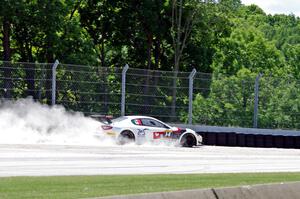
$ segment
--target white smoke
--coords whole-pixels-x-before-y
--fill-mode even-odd
[[[28,98],[26,99],[20,99],[16,101],[0,101],[0,144],[38,144],[42,143],[51,144],[65,144],[94,145],[107,143],[111,144],[112,142],[108,140],[105,136],[101,139],[94,137],[95,133],[101,134],[102,132],[100,123],[90,118],[86,117],[81,113],[75,112],[67,112],[63,106],[55,106],[51,107],[47,105],[43,105]]]

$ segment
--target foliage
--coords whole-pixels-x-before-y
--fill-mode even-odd
[[[254,101],[254,87],[257,74],[252,72],[248,69],[242,69],[235,75],[229,76],[219,75],[213,78],[211,83],[209,96],[204,97],[200,94],[197,94],[193,103],[193,122],[202,124],[224,126],[232,126],[253,127]],[[258,127],[263,128],[300,129],[299,116],[300,107],[299,88],[299,81],[287,75],[283,77],[275,77],[269,74],[264,74],[259,81],[259,114]],[[187,114],[185,112],[182,116],[183,121],[187,121]]]
[[[187,0],[145,0],[137,1],[105,0],[101,1],[91,0],[41,0],[37,1],[21,0],[12,1],[6,0],[0,2],[0,55],[3,60],[11,60],[15,62],[27,62],[52,63],[48,65],[23,64],[14,69],[4,63],[4,69],[0,71],[1,96],[9,98],[24,97],[30,95],[34,98],[49,103],[51,98],[51,81],[40,82],[40,78],[51,79],[51,65],[57,59],[62,63],[88,65],[85,70],[88,75],[80,75],[65,71],[64,67],[58,69],[58,78],[75,81],[71,84],[62,81],[59,86],[65,92],[58,95],[59,100],[68,102],[67,107],[84,111],[97,112],[101,109],[107,113],[118,113],[118,106],[111,108],[108,101],[119,102],[120,85],[115,83],[120,81],[119,74],[106,75],[98,66],[105,67],[107,71],[113,71],[127,63],[132,68],[169,71],[174,70],[189,72],[194,68],[199,72],[213,73],[212,77],[205,86],[208,92],[196,91],[194,103],[194,122],[215,125],[252,126],[253,113],[254,79],[259,73],[263,74],[261,81],[259,112],[260,127],[299,128],[298,119],[299,106],[298,83],[300,64],[300,19],[294,15],[268,15],[256,5],[245,6],[238,0],[201,1]],[[157,101],[151,98],[152,87],[157,87],[160,81],[167,81],[155,77],[155,72],[148,72],[141,74],[150,78],[140,78],[136,84],[143,85],[138,99],[134,96],[127,96],[128,99],[136,100],[136,104],[159,105],[167,110],[164,115],[168,115],[168,107],[178,107],[187,106],[186,90],[175,90],[175,88],[188,86],[175,73],[171,93],[166,89],[160,89],[157,95],[164,97],[165,101]],[[89,100],[96,101],[101,99],[108,103],[101,105],[97,104],[81,107],[78,102]],[[117,91],[102,96],[84,95],[84,93],[108,93],[112,88]],[[86,86],[85,82],[87,78],[96,84]],[[181,114],[183,120],[187,121],[187,114],[185,110]],[[179,15],[174,15],[174,5],[178,6],[175,13],[180,14],[181,25],[179,23]],[[13,81],[8,79],[21,77],[22,81]],[[128,111],[135,114],[139,109],[132,108]],[[40,73],[39,69],[48,69],[47,73]],[[180,108],[173,108],[172,112],[177,114]],[[154,110],[145,113],[159,114]],[[44,89],[37,92],[42,84]]]

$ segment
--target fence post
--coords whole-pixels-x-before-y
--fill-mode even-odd
[[[122,89],[121,93],[122,91],[121,96],[121,116],[124,116],[125,114],[125,101],[126,89],[125,91],[126,87],[126,73],[129,67],[128,64],[126,64],[122,71]]]
[[[194,77],[196,73],[196,71],[197,70],[193,69],[189,76],[189,108],[188,112],[189,110],[188,115],[188,124],[192,124],[192,115],[193,117],[192,113],[193,105],[192,107],[193,101],[193,83]]]
[[[259,95],[259,81],[262,75],[263,74],[259,73],[256,78],[255,81],[255,93],[254,108],[253,123],[253,128],[257,128],[258,126],[258,111]]]
[[[56,70],[59,63],[59,62],[60,61],[56,60],[52,67],[52,100],[51,102],[52,106],[56,104]]]

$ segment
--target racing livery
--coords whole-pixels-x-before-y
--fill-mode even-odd
[[[172,127],[155,118],[146,116],[124,116],[114,119],[110,117],[104,116],[91,116],[101,122],[101,127],[104,133],[105,134],[115,138],[118,144],[124,144],[134,142],[138,144],[142,144],[146,142],[150,142],[155,143],[160,142],[169,143],[173,143],[180,146],[187,147],[191,147],[199,145],[202,143],[202,136],[197,134],[194,130],[188,129],[183,129],[175,127]]]

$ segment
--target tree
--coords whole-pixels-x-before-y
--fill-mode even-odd
[[[1,41],[2,39],[3,53],[3,61],[7,62],[11,60],[11,40],[12,24],[14,19],[15,13],[20,2],[19,0],[15,1],[5,0],[0,2],[0,16],[1,28],[2,36]],[[4,97],[7,98],[11,98],[12,96],[11,92],[13,87],[11,79],[10,80],[12,71],[11,66],[9,63],[4,63],[3,73],[5,78],[4,81]]]
[[[286,61],[294,77],[299,78],[300,78],[300,72],[299,74],[300,68],[300,42],[297,44],[293,45],[289,44],[285,44],[283,47],[283,52],[286,58]]]
[[[229,19],[234,16],[234,15],[241,5],[239,0],[223,0],[218,3],[201,4],[200,9],[197,15],[197,18],[191,33],[190,39],[183,53],[181,61],[181,70],[190,71],[195,68],[199,71],[207,73],[212,73],[213,71],[211,67],[213,57],[216,52],[216,50],[222,47],[222,39],[230,36],[232,30],[233,22]]]
[[[174,71],[172,96],[171,115],[174,117],[176,114],[176,110],[177,80],[178,72],[181,58],[184,50],[193,28],[194,22],[198,9],[197,9],[201,3],[190,0],[186,1],[182,0],[172,0],[172,26],[170,30],[173,42],[174,56],[174,66],[173,71]]]
[[[222,48],[218,49],[214,57],[212,66],[215,72],[221,72],[227,74],[236,74],[236,72],[243,68],[247,68],[256,73],[270,71],[278,71],[277,69],[285,67],[284,59],[282,55],[273,42],[270,42],[265,39],[262,33],[253,28],[246,25],[242,28],[240,28],[233,31],[230,37],[222,40]]]
[[[205,97],[199,93],[196,96],[193,102],[193,121],[194,123],[210,125],[229,126],[236,126],[251,127],[252,125],[254,90],[254,81],[256,74],[247,69],[242,69],[235,75],[231,75],[215,74],[211,81],[210,88],[209,87],[210,92],[208,96]],[[182,119],[187,122],[187,113],[182,114]]]

